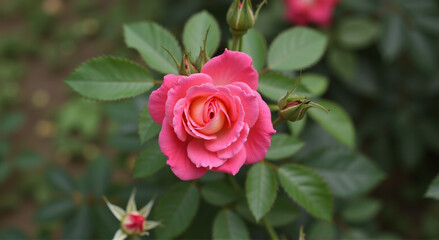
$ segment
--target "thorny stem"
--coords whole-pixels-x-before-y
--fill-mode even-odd
[[[279,240],[279,238],[276,233],[272,226],[271,225],[266,218],[267,217],[263,217],[262,220],[267,231],[270,236],[271,239],[274,240]]]

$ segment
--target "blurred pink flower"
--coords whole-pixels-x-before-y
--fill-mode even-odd
[[[212,59],[203,66],[201,73],[193,74],[189,76],[165,75],[163,85],[151,94],[148,105],[150,115],[155,122],[163,125],[159,137],[159,144],[162,151],[168,158],[167,162],[176,176],[183,180],[189,180],[198,178],[204,175],[208,170],[227,173],[235,175],[243,165],[258,162],[264,158],[271,142],[271,134],[275,133],[271,121],[271,115],[270,110],[257,91],[258,81],[258,74],[252,65],[252,59],[245,53],[230,51],[226,49],[223,54]]]
[[[330,25],[332,20],[332,17],[335,5],[338,3],[338,0],[284,0],[286,4],[286,19],[292,23],[299,25],[305,25],[313,23],[321,26],[326,27]]]

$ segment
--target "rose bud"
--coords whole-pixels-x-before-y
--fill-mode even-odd
[[[332,19],[333,12],[336,5],[338,4],[339,0],[284,0],[286,5],[285,12],[285,16],[288,21],[294,24],[301,25],[315,24],[324,27],[330,26]]]
[[[255,14],[252,7],[251,0],[244,0],[241,4],[240,0],[235,0],[232,4],[228,11],[227,16],[227,22],[233,35],[239,37],[245,34],[247,30],[253,27],[257,18],[260,9],[263,4],[268,2],[265,0],[258,6],[258,8]]]
[[[278,101],[280,118],[291,121],[296,121],[301,120],[304,116],[307,110],[313,107],[316,107],[328,112],[328,110],[322,106],[309,100],[304,96],[289,93]]]
[[[196,67],[196,66],[192,61],[190,57],[190,54],[184,53],[181,62],[179,72],[180,75],[188,76],[192,74],[197,73],[199,72]]]
[[[146,219],[145,217],[141,215],[137,212],[131,212],[126,215],[121,222],[121,227],[124,232],[129,235],[138,235],[142,233],[144,229],[143,225]]]

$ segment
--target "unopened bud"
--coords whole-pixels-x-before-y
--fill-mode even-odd
[[[182,59],[180,66],[179,73],[181,75],[189,76],[189,75],[200,72],[197,69],[196,65],[193,63],[190,57],[190,54],[184,53]]]
[[[146,218],[137,212],[129,212],[123,219],[121,223],[121,227],[124,232],[128,235],[140,235],[144,230],[144,225]]]
[[[250,0],[244,0],[241,4],[240,0],[235,0],[232,4],[227,14],[227,21],[230,27],[230,29],[234,35],[244,35],[248,29],[252,28],[255,23],[255,16],[253,10],[252,5]]]
[[[291,121],[296,121],[301,120],[304,116],[307,110],[313,107],[316,107],[328,112],[328,110],[322,106],[309,100],[304,96],[293,94],[287,93],[287,95],[283,97],[278,101],[279,111],[281,118]]]

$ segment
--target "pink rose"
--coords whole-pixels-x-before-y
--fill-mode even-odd
[[[326,27],[330,25],[331,23],[333,11],[335,6],[338,2],[338,0],[285,0],[286,6],[286,16],[287,20],[293,23],[300,25],[306,25],[312,23],[322,26]]]
[[[167,162],[176,176],[183,180],[189,180],[198,178],[204,175],[208,170],[227,173],[235,175],[244,164],[251,164],[262,160],[265,156],[271,142],[271,134],[275,133],[271,121],[271,115],[270,110],[257,91],[258,79],[258,74],[252,65],[252,59],[245,53],[230,51],[226,50],[222,55],[215,57],[206,63],[199,73],[186,76],[166,75],[160,88],[151,94],[148,105],[150,115],[155,122],[163,126],[159,136],[159,144],[162,151],[168,158]]]

